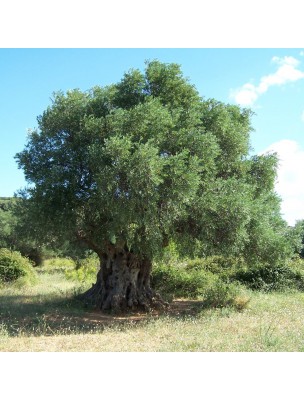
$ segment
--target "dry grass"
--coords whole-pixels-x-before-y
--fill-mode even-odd
[[[226,308],[219,310],[205,310],[201,308],[201,303],[182,300],[175,302],[171,311],[166,315],[153,315],[135,314],[125,317],[115,317],[84,309],[70,297],[80,288],[65,280],[63,274],[42,274],[40,283],[33,287],[19,289],[8,287],[0,289],[0,312],[1,316],[0,327],[0,351],[15,352],[127,352],[236,352],[263,352],[267,351],[296,352],[304,351],[304,297],[303,293],[277,294],[251,294],[251,300],[247,309],[241,312]]]

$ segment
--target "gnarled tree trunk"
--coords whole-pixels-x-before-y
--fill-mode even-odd
[[[152,265],[150,260],[138,257],[130,251],[113,249],[107,253],[100,254],[100,269],[97,275],[97,282],[82,296],[88,304],[93,305],[102,310],[124,311],[128,309],[132,310],[141,309],[148,311],[154,308],[163,308],[167,305],[152,289],[150,285],[150,277]]]

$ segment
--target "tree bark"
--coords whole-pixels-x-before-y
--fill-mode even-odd
[[[141,258],[129,251],[114,248],[107,253],[100,254],[100,269],[97,274],[97,281],[92,287],[81,296],[85,300],[86,304],[94,306],[99,309],[104,310],[112,310],[116,312],[131,310],[143,310],[147,311],[158,308],[165,308],[168,304],[163,301],[152,289],[150,285],[150,277],[152,266],[151,260],[145,258]]]

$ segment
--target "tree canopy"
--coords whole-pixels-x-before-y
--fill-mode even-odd
[[[183,75],[179,65],[152,61],[146,63],[145,71],[129,70],[119,83],[104,87],[97,86],[85,92],[78,90],[55,93],[51,104],[38,119],[38,128],[31,131],[25,149],[16,155],[19,167],[23,169],[29,186],[22,194],[32,212],[31,226],[43,240],[78,240],[97,253],[101,260],[101,272],[96,285],[99,281],[99,305],[103,308],[119,307],[123,305],[146,304],[153,296],[150,291],[148,276],[153,259],[172,239],[185,254],[238,254],[254,261],[267,261],[270,253],[278,260],[290,251],[285,238],[286,225],[280,215],[280,201],[274,191],[277,161],[275,155],[249,157],[252,111],[235,106],[201,98],[197,90]],[[131,272],[116,281],[124,281],[124,294],[108,290],[114,287],[113,276],[116,266],[119,271],[135,268],[145,285],[144,301],[138,293],[143,292]],[[146,274],[142,265],[148,265]],[[96,291],[92,295],[96,301]]]

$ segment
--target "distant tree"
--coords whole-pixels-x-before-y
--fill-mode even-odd
[[[5,198],[0,198],[0,247],[20,252],[23,256],[27,257],[37,265],[42,264],[43,251],[42,247],[30,232],[28,221],[26,223],[22,223],[21,217],[24,213],[24,209],[22,213],[20,213],[21,199],[10,197]]]
[[[97,253],[100,259],[100,268],[95,285],[84,294],[85,298],[102,309],[148,308],[161,302],[149,285],[153,258],[161,253],[171,238],[188,256],[198,251],[202,254],[243,254],[263,258],[265,243],[258,245],[257,234],[270,239],[284,236],[284,224],[279,214],[278,201],[272,189],[275,175],[275,163],[268,157],[248,158],[251,127],[249,110],[211,100],[202,100],[196,89],[184,78],[178,65],[153,61],[147,63],[145,73],[135,70],[126,73],[120,82],[107,87],[96,87],[86,92],[76,90],[55,94],[52,103],[38,120],[38,128],[31,132],[25,150],[16,155],[20,168],[24,169],[26,179],[31,185],[22,193],[31,213],[31,229],[43,240],[63,243],[67,240],[78,240]],[[280,225],[280,233],[274,231]]]
[[[0,247],[5,247],[9,248],[11,247],[12,235],[12,230],[15,223],[15,221],[14,217],[12,213],[13,201],[11,198],[0,198]]]

